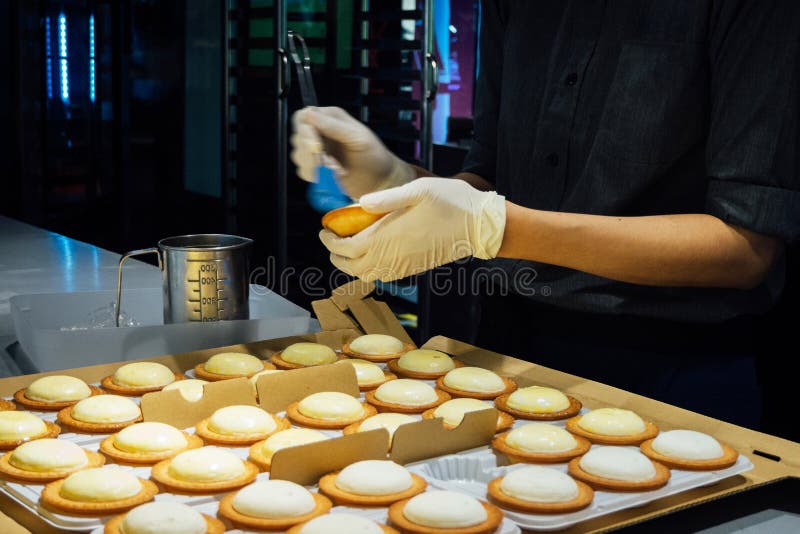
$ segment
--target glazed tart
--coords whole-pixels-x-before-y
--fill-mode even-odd
[[[225,530],[225,525],[218,519],[198,512],[186,504],[170,501],[158,501],[141,505],[131,510],[126,514],[116,516],[106,523],[103,534],[150,534],[161,532],[172,534],[222,534]]]
[[[568,475],[552,468],[537,466],[528,466],[510,472],[504,476],[490,481],[487,489],[489,498],[501,507],[528,513],[549,514],[561,514],[574,512],[589,506],[594,498],[594,491],[585,483],[575,480]]]
[[[184,399],[190,402],[196,402],[202,398],[204,390],[203,387],[210,381],[199,379],[185,379],[183,380],[178,380],[169,384],[163,388],[163,391],[173,390],[178,390]]]
[[[248,378],[263,370],[276,368],[271,363],[265,362],[254,356],[242,353],[220,353],[213,356],[206,362],[195,366],[194,371],[197,378],[209,381],[216,381],[244,377]]]
[[[463,366],[463,363],[440,351],[425,349],[414,349],[407,352],[398,358],[389,361],[387,365],[390,371],[401,377],[409,378],[435,380],[455,368]]]
[[[673,430],[660,433],[656,438],[643,442],[640,446],[641,451],[651,459],[663,464],[669,468],[695,471],[718,470],[727,468],[735,464],[738,459],[739,453],[727,444],[721,443],[711,436],[703,433],[689,430]]]
[[[374,406],[381,412],[412,413],[422,413],[428,409],[436,407],[450,399],[450,395],[440,390],[435,389],[424,382],[412,379],[397,379],[385,383],[373,391],[366,392],[365,397],[368,403]]]
[[[342,347],[342,352],[351,357],[374,362],[387,362],[391,360],[399,358],[406,352],[413,349],[413,345],[403,342],[395,337],[383,334],[367,334],[358,337],[346,343]]]
[[[219,503],[219,514],[233,522],[236,526],[252,530],[284,530],[329,512],[332,506],[331,502],[326,496],[310,492],[302,486],[293,482],[282,480],[268,480],[254,483],[224,497]]]
[[[15,448],[21,444],[33,440],[43,438],[52,438],[58,436],[61,430],[58,425],[43,420],[34,414],[26,411],[0,411],[0,450],[10,450]]]
[[[84,381],[75,377],[64,375],[50,375],[36,380],[27,387],[15,392],[14,399],[21,405],[31,410],[44,411],[56,411],[72,405],[90,396],[102,394],[103,390],[96,387],[87,385]]]
[[[581,415],[576,416],[567,420],[566,425],[567,430],[574,434],[587,438],[593,443],[611,445],[638,445],[644,441],[655,437],[659,431],[658,427],[652,422],[643,420],[635,413],[629,410],[614,408],[600,408]]]
[[[376,409],[371,405],[362,403],[355,398],[347,394],[339,392],[318,392],[310,395],[298,402],[292,403],[287,407],[286,414],[291,421],[302,426],[325,429],[342,429],[349,425],[376,414]]]
[[[567,395],[556,389],[539,386],[521,388],[509,394],[501,395],[494,400],[497,408],[521,419],[550,421],[570,418],[578,414],[582,407],[582,403],[573,397]]]
[[[510,393],[517,389],[516,382],[506,377],[502,377],[491,371],[477,367],[460,367],[450,371],[442,377],[437,379],[437,387],[455,397],[464,397],[489,400],[493,399],[501,395]]]
[[[41,503],[47,507],[57,511],[75,514],[108,515],[127,511],[141,504],[151,501],[158,492],[156,485],[151,481],[138,478],[129,472],[115,467],[106,466],[80,470],[63,479],[48,483],[41,494]]]
[[[293,428],[277,432],[265,440],[252,445],[249,450],[249,459],[266,471],[270,470],[272,456],[279,450],[289,447],[297,446],[325,440],[329,438],[320,432],[316,430],[300,428]]]
[[[174,372],[164,365],[156,362],[133,362],[122,366],[116,370],[114,374],[102,379],[101,384],[105,390],[115,394],[133,396],[139,396],[149,392],[159,391],[169,384],[185,378],[182,374]]]
[[[203,442],[200,437],[183,432],[167,424],[156,422],[143,422],[134,424],[123,429],[117,433],[106,438],[100,443],[100,451],[110,458],[120,463],[141,464],[153,464],[172,457],[186,450],[198,448],[203,446]]]
[[[400,534],[397,530],[386,525],[377,523],[365,517],[349,513],[328,513],[301,524],[295,526],[287,530],[285,534],[337,534],[341,533],[376,534]]]
[[[63,425],[76,432],[85,433],[109,433],[116,432],[141,420],[142,416],[139,406],[127,397],[107,394],[90,397],[82,400],[72,406],[63,409],[58,412],[57,419]]]
[[[354,235],[363,230],[384,216],[386,214],[376,214],[370,213],[365,210],[358,204],[354,204],[332,210],[326,213],[322,218],[322,226],[327,229],[330,230],[340,237],[349,237]]]
[[[354,358],[341,360],[341,364],[350,364],[354,367],[360,391],[366,391],[374,389],[386,382],[398,378],[395,374],[385,371],[373,362],[367,360]]]
[[[168,488],[171,492],[207,494],[224,492],[238,489],[252,482],[256,477],[259,471],[255,464],[240,459],[230,451],[215,447],[203,447],[182,452],[173,458],[161,461],[153,466],[151,472],[152,479]]]
[[[16,410],[16,406],[14,402],[9,400],[4,399],[0,399],[0,411],[11,411]]]
[[[24,443],[12,451],[7,453],[0,458],[0,472],[17,480],[34,483],[44,483],[63,478],[78,470],[93,467],[100,467],[105,463],[105,459],[101,454],[83,449],[72,442],[50,438],[43,438]]]
[[[331,348],[323,344],[307,342],[301,342],[290,345],[283,350],[270,356],[270,360],[277,368],[287,370],[329,364],[334,363],[339,360],[347,358],[344,354],[338,354]]]
[[[410,498],[424,491],[427,487],[427,483],[423,478],[409,472],[406,468],[391,461],[373,460],[365,460],[351,464],[340,471],[323,476],[319,482],[320,491],[332,499],[335,504],[343,506],[368,507],[373,506],[383,507],[404,499]]]
[[[586,453],[591,448],[591,443],[585,438],[573,435],[559,427],[544,423],[530,423],[514,429],[495,438],[492,443],[492,447],[497,451],[507,456],[512,463],[561,463]]]
[[[487,534],[494,533],[503,520],[503,513],[497,506],[457,492],[436,490],[423,493],[409,499],[397,502],[388,508],[389,523],[405,533],[418,534]]]
[[[249,445],[265,439],[276,432],[287,429],[291,426],[289,421],[284,418],[273,415],[256,406],[238,405],[231,405],[217,410],[209,417],[198,422],[195,428],[197,435],[210,443],[232,446],[240,446]]]
[[[571,460],[568,466],[569,474],[575,478],[584,482],[597,490],[634,492],[655,490],[666,485],[670,478],[670,472],[668,468],[658,462],[654,462],[637,450],[624,447],[602,446],[593,448],[583,456]]]
[[[439,417],[443,418],[443,423],[446,428],[451,429],[457,427],[463,420],[465,413],[487,409],[494,407],[486,401],[464,397],[449,400],[437,407],[426,410],[421,416],[425,419],[433,419]],[[514,423],[514,418],[508,414],[498,410],[498,414],[496,432],[502,432],[511,428]]]
[[[390,443],[397,428],[404,424],[413,423],[419,421],[414,416],[406,414],[394,413],[379,413],[360,422],[354,423],[344,428],[342,432],[346,435],[373,430],[380,428],[385,428],[389,433]]]

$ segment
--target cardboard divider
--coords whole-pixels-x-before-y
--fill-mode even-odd
[[[377,301],[371,298],[367,298],[350,304],[350,311],[355,316],[361,327],[367,334],[378,333],[389,334],[399,339],[404,342],[414,344],[411,338],[389,307],[385,302]]]
[[[354,366],[340,362],[332,364],[310,367],[263,375],[257,378],[256,388],[261,408],[272,413],[284,411],[291,403],[301,400],[310,394],[326,391],[338,391],[358,398],[360,393]]]
[[[328,299],[312,301],[312,308],[318,321],[322,327],[327,330],[346,329],[358,329],[357,323],[344,312],[338,308],[332,300]]]
[[[178,390],[171,390],[148,393],[142,396],[141,403],[141,408],[144,421],[149,421],[166,423],[181,429],[193,426],[201,420],[211,416],[217,409],[232,405],[246,405],[257,406],[255,392],[248,378],[237,378],[210,383],[203,385],[203,396],[196,401],[190,401],[185,399]]]
[[[388,431],[382,428],[365,432],[360,432],[336,438],[283,449],[276,452],[271,460],[270,478],[288,480],[303,485],[312,485],[317,483],[320,477],[328,473],[339,470],[357,461],[366,460],[386,460],[390,441]]]
[[[329,300],[334,303],[339,310],[343,311],[347,311],[351,303],[360,301],[372,294],[375,289],[375,282],[366,282],[359,279],[355,279],[334,289]]]

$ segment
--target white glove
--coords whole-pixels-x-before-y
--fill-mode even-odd
[[[362,207],[369,212],[389,214],[353,237],[341,238],[329,230],[323,230],[320,234],[321,241],[331,252],[331,262],[342,271],[368,281],[380,280],[385,282],[407,277],[470,256],[482,259],[495,258],[500,248],[505,230],[506,210],[504,197],[494,192],[481,192],[462,180],[443,178],[421,178],[403,186],[365,195],[360,200]]]
[[[347,195],[356,199],[367,193],[405,184],[416,177],[415,170],[388,150],[369,128],[339,107],[307,107],[295,112],[292,119],[294,128],[290,141],[292,147],[291,158],[298,169],[297,173],[304,180],[311,182],[316,180],[314,169],[321,163],[332,168],[337,176],[337,181]],[[324,148],[325,156],[320,162],[320,155]]]

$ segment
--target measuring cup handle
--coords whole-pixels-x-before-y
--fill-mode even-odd
[[[163,265],[161,255],[158,248],[153,247],[145,249],[141,249],[127,252],[120,258],[118,265],[117,290],[115,309],[115,323],[116,327],[120,327],[121,296],[122,284],[122,268],[125,261],[130,257],[152,253],[157,255],[159,269],[163,271]]]

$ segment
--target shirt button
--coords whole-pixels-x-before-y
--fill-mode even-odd
[[[566,78],[565,79],[565,85],[570,86],[575,86],[578,80],[578,74],[573,72],[573,73],[568,74]]]
[[[549,154],[545,159],[548,164],[553,167],[554,167],[558,166],[559,162],[559,158],[558,154],[554,152],[554,153]]]

